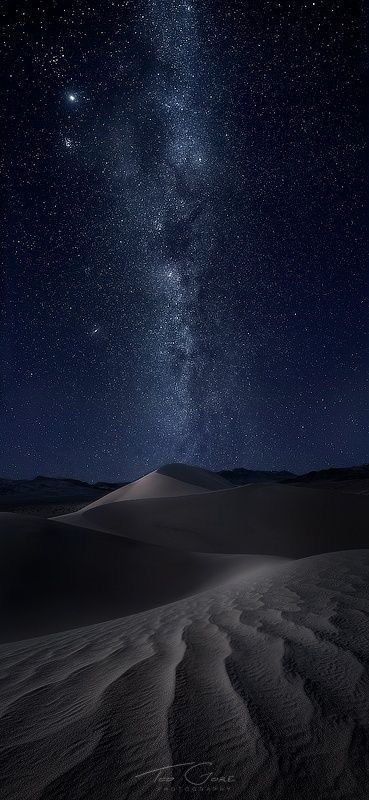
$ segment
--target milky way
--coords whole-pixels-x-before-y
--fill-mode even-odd
[[[1,419],[3,440],[0,473],[22,477],[42,472],[108,479],[130,478],[167,461],[183,460],[214,468],[238,466],[300,469],[368,460],[367,275],[366,95],[364,23],[357,7],[349,3],[237,2],[158,0],[90,2],[44,2],[32,10],[25,0],[7,11],[5,22],[5,169],[8,209],[5,225],[6,257],[3,283],[5,295],[1,345],[2,363]]]
[[[193,399],[195,381],[201,374],[203,351],[201,340],[203,332],[199,323],[199,293],[209,267],[209,255],[214,242],[211,212],[215,152],[211,140],[212,124],[212,104],[201,85],[204,61],[197,31],[197,16],[195,8],[187,3],[173,2],[169,9],[164,2],[142,7],[144,44],[152,48],[152,68],[126,119],[124,169],[121,186],[126,205],[130,205],[136,241],[136,256],[130,263],[149,297],[149,307],[142,345],[148,356],[149,381],[145,375],[145,411],[151,419],[158,420],[155,436],[157,446],[186,460],[196,455],[198,431],[196,427],[198,408]],[[135,145],[137,138],[142,139],[142,125],[147,149]]]

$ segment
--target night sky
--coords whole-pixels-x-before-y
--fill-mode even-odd
[[[236,467],[305,469],[368,462],[368,310],[367,61],[364,20],[359,4],[339,1],[273,2],[266,0],[130,0],[27,2],[9,3],[5,21],[5,113],[3,123],[7,212],[3,220],[6,246],[1,344],[0,475],[13,478],[44,474],[108,480],[131,479],[166,462],[184,461],[215,469]]]

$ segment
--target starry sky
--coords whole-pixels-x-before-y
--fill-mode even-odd
[[[368,418],[368,277],[367,58],[363,12],[348,0],[282,0],[113,0],[30,2],[9,3],[4,18],[4,164],[7,210],[2,222],[6,247],[2,277],[0,439],[0,474],[7,477],[32,477],[37,474],[66,475],[91,480],[130,479],[169,461],[184,461],[215,469],[237,467],[304,470],[331,465],[338,466],[369,461]]]

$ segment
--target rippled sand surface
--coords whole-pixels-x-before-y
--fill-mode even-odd
[[[369,591],[369,549],[321,555],[267,568],[253,576],[247,575],[174,603],[106,623],[1,646],[0,796],[9,800],[115,800],[214,795],[242,800],[312,800],[366,800],[369,796]]]

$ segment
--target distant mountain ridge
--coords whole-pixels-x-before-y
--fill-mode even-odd
[[[255,471],[239,468],[232,470],[226,470],[219,473],[235,486],[240,486],[250,483],[278,483],[309,487],[334,489],[346,492],[352,492],[360,494],[369,494],[369,464],[343,468],[330,468],[311,471],[300,475],[284,471]]]
[[[302,475],[294,475],[293,478],[287,478],[285,482],[302,483],[300,482],[307,483],[314,481],[342,481],[360,479],[369,479],[369,464],[365,464],[347,468],[329,468],[316,471],[311,471]]]
[[[52,501],[67,497],[70,498],[96,498],[123,485],[122,483],[113,483],[103,482],[91,483],[77,479],[71,478],[58,478],[43,476],[36,476],[36,478],[20,480],[0,478],[0,500],[14,500],[19,499],[23,501],[27,499],[31,500],[41,497]]]
[[[292,472],[283,470],[281,471],[274,471],[252,470],[245,468],[236,468],[232,470],[221,470],[218,474],[234,485],[244,485],[248,483],[281,482],[289,479],[294,480],[296,476]]]
[[[47,501],[57,501],[61,499],[92,500],[97,499],[108,493],[130,483],[126,481],[110,483],[101,481],[92,483],[73,478],[65,478],[49,477],[40,475],[32,479],[19,480],[0,478],[0,502],[14,501],[29,502],[41,499]],[[346,468],[331,468],[313,471],[300,475],[284,470],[275,471],[255,470],[244,468],[236,468],[232,470],[223,470],[212,473],[227,481],[234,486],[240,486],[250,483],[285,483],[298,484],[329,483],[333,485],[337,483],[369,480],[369,463]],[[160,467],[158,471],[164,471],[166,467]]]

